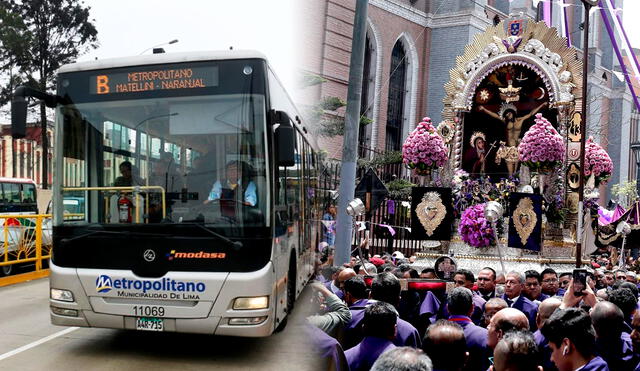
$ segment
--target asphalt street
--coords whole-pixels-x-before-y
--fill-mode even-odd
[[[185,334],[143,332],[90,328],[70,328],[54,326],[49,321],[48,278],[0,288],[0,370],[157,370],[210,370],[214,369],[235,370],[257,369],[262,370],[314,370],[318,368],[302,327],[305,316],[309,311],[308,304],[310,295],[308,287],[299,299],[284,331],[267,338],[240,338]]]

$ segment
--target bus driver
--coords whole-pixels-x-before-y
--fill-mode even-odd
[[[257,203],[256,186],[254,182],[250,180],[249,176],[242,170],[242,178],[239,177],[239,170],[248,168],[239,161],[229,161],[225,167],[226,178],[222,183],[220,180],[216,181],[211,190],[205,204],[207,204],[215,200],[235,200],[237,190],[241,188],[244,192],[243,204],[254,207],[258,204]],[[242,182],[244,179],[246,186]]]

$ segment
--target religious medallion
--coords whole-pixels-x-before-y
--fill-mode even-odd
[[[431,237],[434,232],[444,219],[446,215],[446,208],[442,201],[439,193],[435,192],[428,192],[424,194],[421,202],[416,206],[415,212],[420,222],[424,228],[428,236]]]
[[[580,177],[580,173],[579,166],[575,163],[571,163],[568,168],[567,171],[567,183],[571,191],[576,191],[579,189]]]
[[[521,199],[513,213],[512,217],[514,225],[523,245],[526,245],[528,239],[534,231],[537,221],[537,216],[534,210],[532,200],[526,197]]]

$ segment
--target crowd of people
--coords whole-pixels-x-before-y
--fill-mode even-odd
[[[352,259],[351,263],[338,267],[333,266],[330,255],[321,267],[314,286],[319,312],[307,318],[310,338],[330,370],[485,370],[503,371],[508,370],[611,371],[640,370],[640,311],[638,306],[639,290],[636,274],[622,269],[606,271],[604,267],[586,271],[587,284],[581,292],[572,272],[557,272],[551,268],[499,274],[489,266],[477,272],[459,268],[454,275],[454,288],[446,290],[437,280],[410,280],[419,278],[436,279],[433,268],[418,270],[412,264],[415,258],[405,259],[400,252],[371,258],[362,262]],[[425,284],[421,286],[402,285],[402,279]]]

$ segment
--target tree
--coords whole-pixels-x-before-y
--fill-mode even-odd
[[[77,57],[97,46],[97,30],[89,16],[90,7],[85,7],[77,0],[0,0],[0,23],[11,22],[17,32],[0,32],[0,42],[5,50],[1,62],[6,62],[4,58],[13,56],[15,61],[7,63],[11,66],[15,65],[19,74],[18,79],[31,87],[44,92],[51,92],[55,90],[55,72],[60,66],[75,61]],[[48,177],[48,148],[46,106],[42,101],[39,106],[40,110],[40,123],[42,130],[42,180],[43,188],[47,189]],[[13,86],[11,80],[7,89]]]

